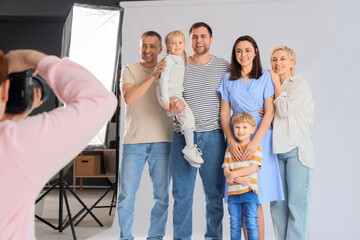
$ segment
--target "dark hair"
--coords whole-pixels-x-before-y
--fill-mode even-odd
[[[207,24],[203,22],[197,22],[195,23],[194,23],[191,27],[189,31],[189,35],[190,35],[193,29],[198,29],[196,28],[205,27],[208,31],[211,38],[212,36],[212,31],[211,27]]]
[[[148,31],[146,32],[145,32],[142,34],[140,39],[143,39],[145,37],[154,36],[158,38],[160,45],[161,47],[162,45],[162,38],[159,33],[158,33],[154,31]]]
[[[0,86],[7,78],[8,80],[8,63],[7,59],[4,55],[2,50],[0,48]]]
[[[241,71],[242,67],[241,66],[238,62],[236,58],[235,49],[237,44],[242,41],[247,41],[251,43],[254,48],[255,52],[255,56],[253,60],[253,66],[251,71],[249,75],[250,78],[259,79],[262,75],[262,67],[260,57],[260,53],[257,44],[253,38],[250,36],[246,35],[238,38],[235,42],[233,46],[231,58],[231,62],[228,70],[230,74],[229,80],[236,80],[240,78],[241,76]]]

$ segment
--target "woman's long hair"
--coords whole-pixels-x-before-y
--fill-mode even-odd
[[[251,43],[254,48],[255,52],[255,56],[253,60],[253,64],[252,69],[249,75],[249,78],[259,79],[262,75],[262,67],[260,57],[260,53],[257,44],[253,38],[250,36],[246,35],[238,38],[235,42],[233,46],[232,52],[231,61],[228,71],[230,72],[230,75],[229,80],[236,80],[240,78],[241,76],[241,71],[242,67],[241,66],[238,62],[236,58],[236,52],[235,54],[236,49],[235,49],[237,44],[242,41],[247,41]]]

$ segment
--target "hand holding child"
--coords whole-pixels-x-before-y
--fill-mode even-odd
[[[238,162],[243,161],[242,159],[243,153],[244,152],[239,143],[235,141],[229,141],[229,150],[234,160]]]
[[[184,111],[186,107],[185,102],[180,99],[176,98],[178,97],[173,96],[172,98],[171,96],[169,107],[169,112],[172,114],[179,114]]]
[[[257,150],[259,145],[257,144],[253,141],[252,141],[246,146],[245,151],[242,157],[243,162],[244,161],[247,161],[251,159]]]

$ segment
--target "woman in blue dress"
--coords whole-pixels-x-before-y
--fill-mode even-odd
[[[258,219],[259,239],[264,239],[264,219],[261,204],[271,201],[283,200],[284,198],[280,175],[278,168],[278,163],[276,155],[272,152],[272,128],[271,123],[275,113],[273,102],[274,90],[270,74],[267,70],[262,69],[259,50],[255,40],[249,36],[241,36],[235,42],[232,51],[231,62],[229,68],[229,72],[224,75],[221,83],[217,91],[221,96],[221,118],[222,126],[228,142],[231,155],[238,161],[250,159],[260,145],[263,149],[262,164],[261,168],[258,173],[259,198],[260,204],[258,211]],[[240,145],[237,141],[232,132],[231,121],[231,110],[233,115],[235,115],[240,112],[248,112],[256,119],[256,131],[251,137],[251,142],[242,150]],[[264,116],[259,116],[259,110],[264,109]]]

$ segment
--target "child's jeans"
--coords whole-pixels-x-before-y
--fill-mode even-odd
[[[231,240],[237,240],[241,239],[241,234],[243,222],[243,216],[244,214],[245,224],[248,235],[248,240],[258,240],[258,232],[257,217],[258,219],[257,211],[259,206],[259,202],[258,195],[253,191],[237,195],[232,195],[228,196],[228,209],[230,216],[230,220]]]

